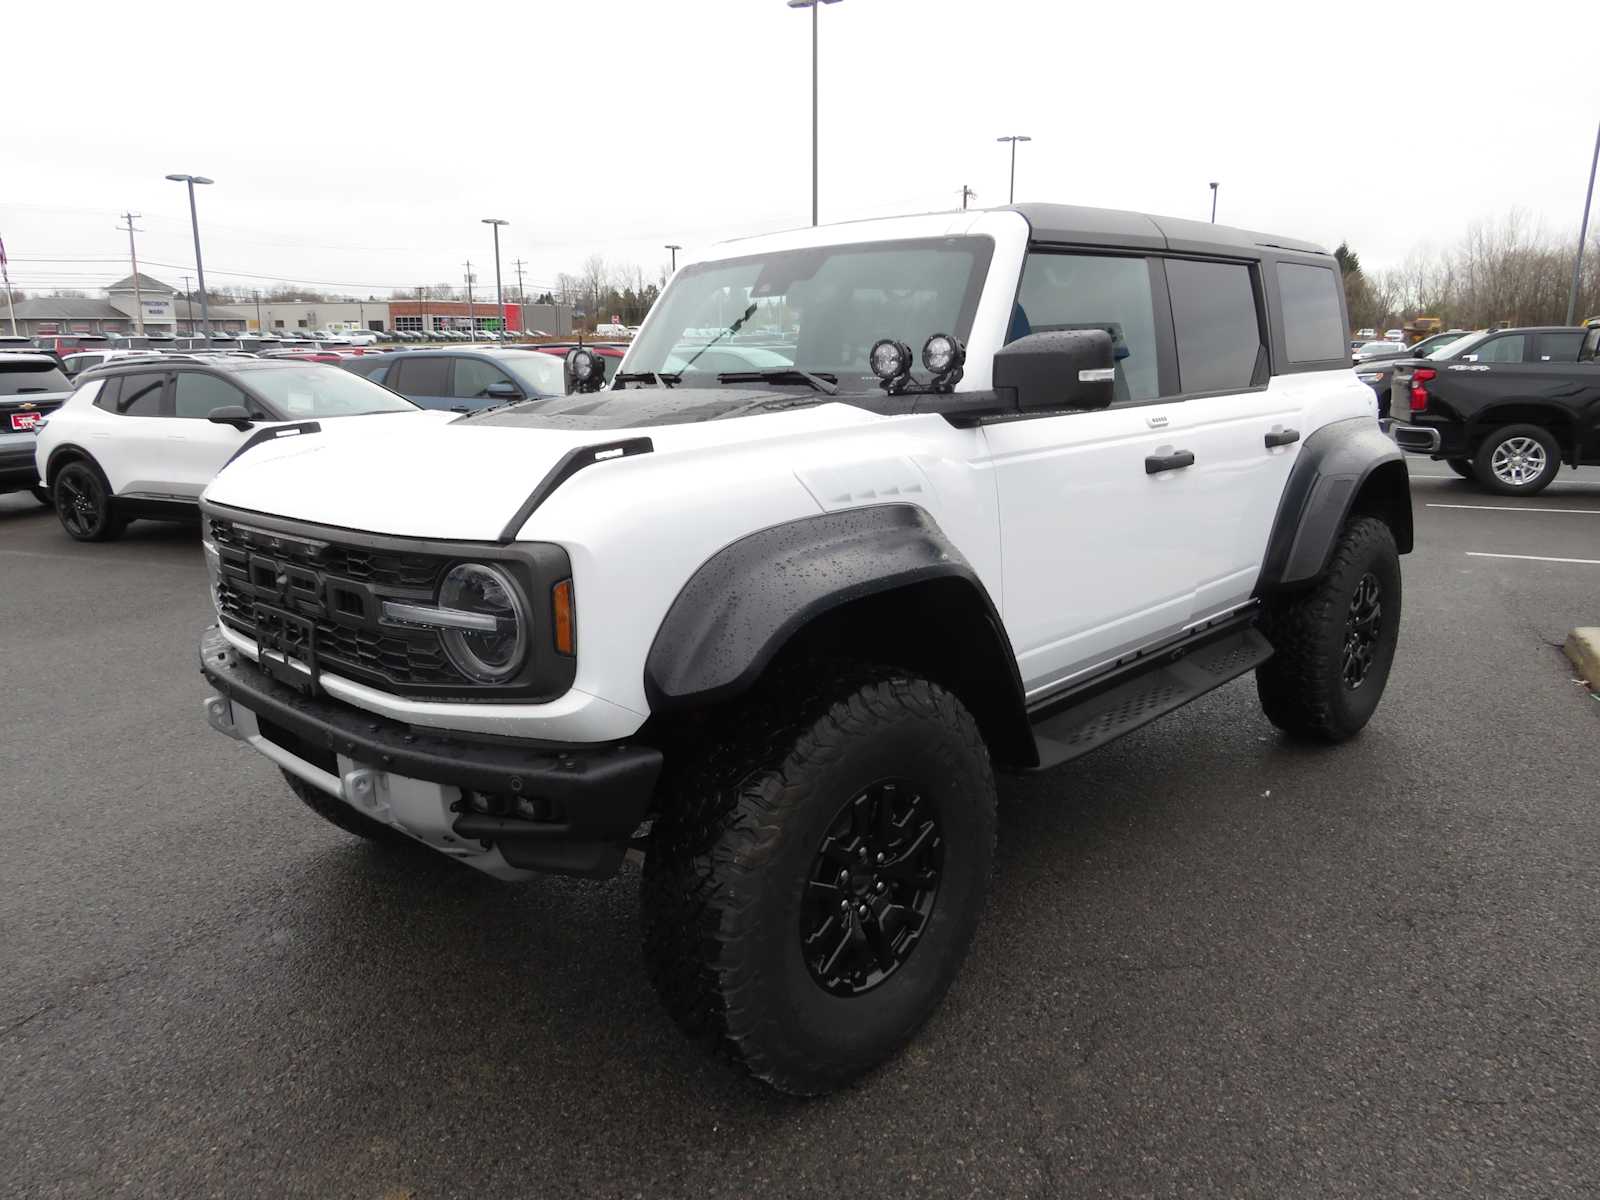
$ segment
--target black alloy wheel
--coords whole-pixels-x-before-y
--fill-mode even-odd
[[[110,540],[120,535],[124,526],[113,511],[108,488],[102,476],[93,466],[81,461],[74,461],[62,467],[55,480],[52,493],[57,513],[66,532],[76,540],[88,542]]]
[[[1341,674],[1345,687],[1352,690],[1361,687],[1370,674],[1382,630],[1382,588],[1375,574],[1368,570],[1360,579],[1351,598],[1346,619]]]
[[[812,976],[824,989],[836,996],[859,996],[880,985],[905,963],[915,949],[935,905],[943,870],[944,844],[936,811],[908,780],[890,779],[873,785],[842,805],[829,827],[813,863],[800,916],[801,951]]]

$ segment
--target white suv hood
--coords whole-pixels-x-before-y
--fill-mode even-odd
[[[549,470],[571,449],[648,436],[659,456],[735,442],[757,442],[882,420],[859,409],[833,404],[784,413],[705,422],[605,430],[529,428],[452,423],[455,414],[435,412],[359,417],[322,422],[322,431],[255,446],[225,468],[207,488],[202,499],[233,508],[355,530],[422,538],[495,541]]]

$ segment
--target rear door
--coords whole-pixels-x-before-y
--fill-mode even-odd
[[[166,495],[169,484],[167,467],[166,436],[170,423],[169,371],[144,371],[113,376],[95,399],[96,406],[114,415],[118,419],[96,422],[88,432],[89,450],[106,475],[114,494]]]

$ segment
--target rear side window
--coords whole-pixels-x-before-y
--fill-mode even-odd
[[[1483,342],[1470,353],[1476,362],[1520,363],[1524,361],[1525,336],[1521,334],[1496,336]]]
[[[1534,361],[1562,363],[1573,363],[1577,361],[1579,351],[1583,343],[1584,333],[1580,330],[1573,331],[1549,332],[1536,335],[1535,344]]]
[[[116,411],[124,415],[150,417],[162,416],[161,404],[166,376],[156,373],[126,375],[120,378],[121,387],[116,403]]]
[[[245,395],[235,386],[214,376],[200,372],[184,371],[176,374],[174,388],[174,414],[181,418],[206,418],[216,409],[232,406],[248,409],[260,407],[249,404]]]
[[[13,396],[72,391],[72,386],[63,371],[51,361],[41,358],[38,364],[30,363],[8,363],[0,367],[0,396]]]
[[[1029,333],[1102,327],[1111,331],[1116,359],[1114,401],[1140,401],[1154,399],[1159,393],[1154,314],[1149,264],[1145,258],[1091,255],[1034,253],[1028,257],[1008,339],[1014,340]]]
[[[407,359],[396,365],[395,377],[388,385],[406,395],[441,397],[449,395],[449,375],[450,361],[445,358]]]
[[[1169,259],[1166,263],[1178,355],[1181,390],[1185,393],[1239,390],[1267,381],[1266,354],[1250,271],[1245,265],[1177,259]],[[1343,357],[1343,352],[1337,349],[1333,357]]]
[[[1338,291],[1342,284],[1331,268],[1279,262],[1277,272],[1288,360],[1292,364],[1344,359],[1345,332]]]

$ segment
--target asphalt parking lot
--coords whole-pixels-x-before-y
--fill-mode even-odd
[[[1405,561],[1405,617],[1395,674],[1372,726],[1349,746],[1314,751],[1279,740],[1245,679],[1061,771],[1003,784],[998,878],[973,953],[948,1000],[908,1053],[852,1090],[817,1102],[785,1101],[741,1079],[685,1042],[655,1004],[637,950],[637,869],[601,884],[549,878],[510,888],[428,855],[370,848],[306,813],[266,761],[208,731],[193,648],[210,609],[194,530],[140,523],[114,545],[75,545],[27,496],[0,496],[0,666],[5,698],[0,794],[0,1194],[23,1196],[1060,1196],[1594,1196],[1600,1180],[1600,705],[1574,680],[1557,646],[1572,625],[1600,623],[1600,470],[1570,471],[1532,500],[1495,499],[1424,461],[1413,465],[1418,551]]]

